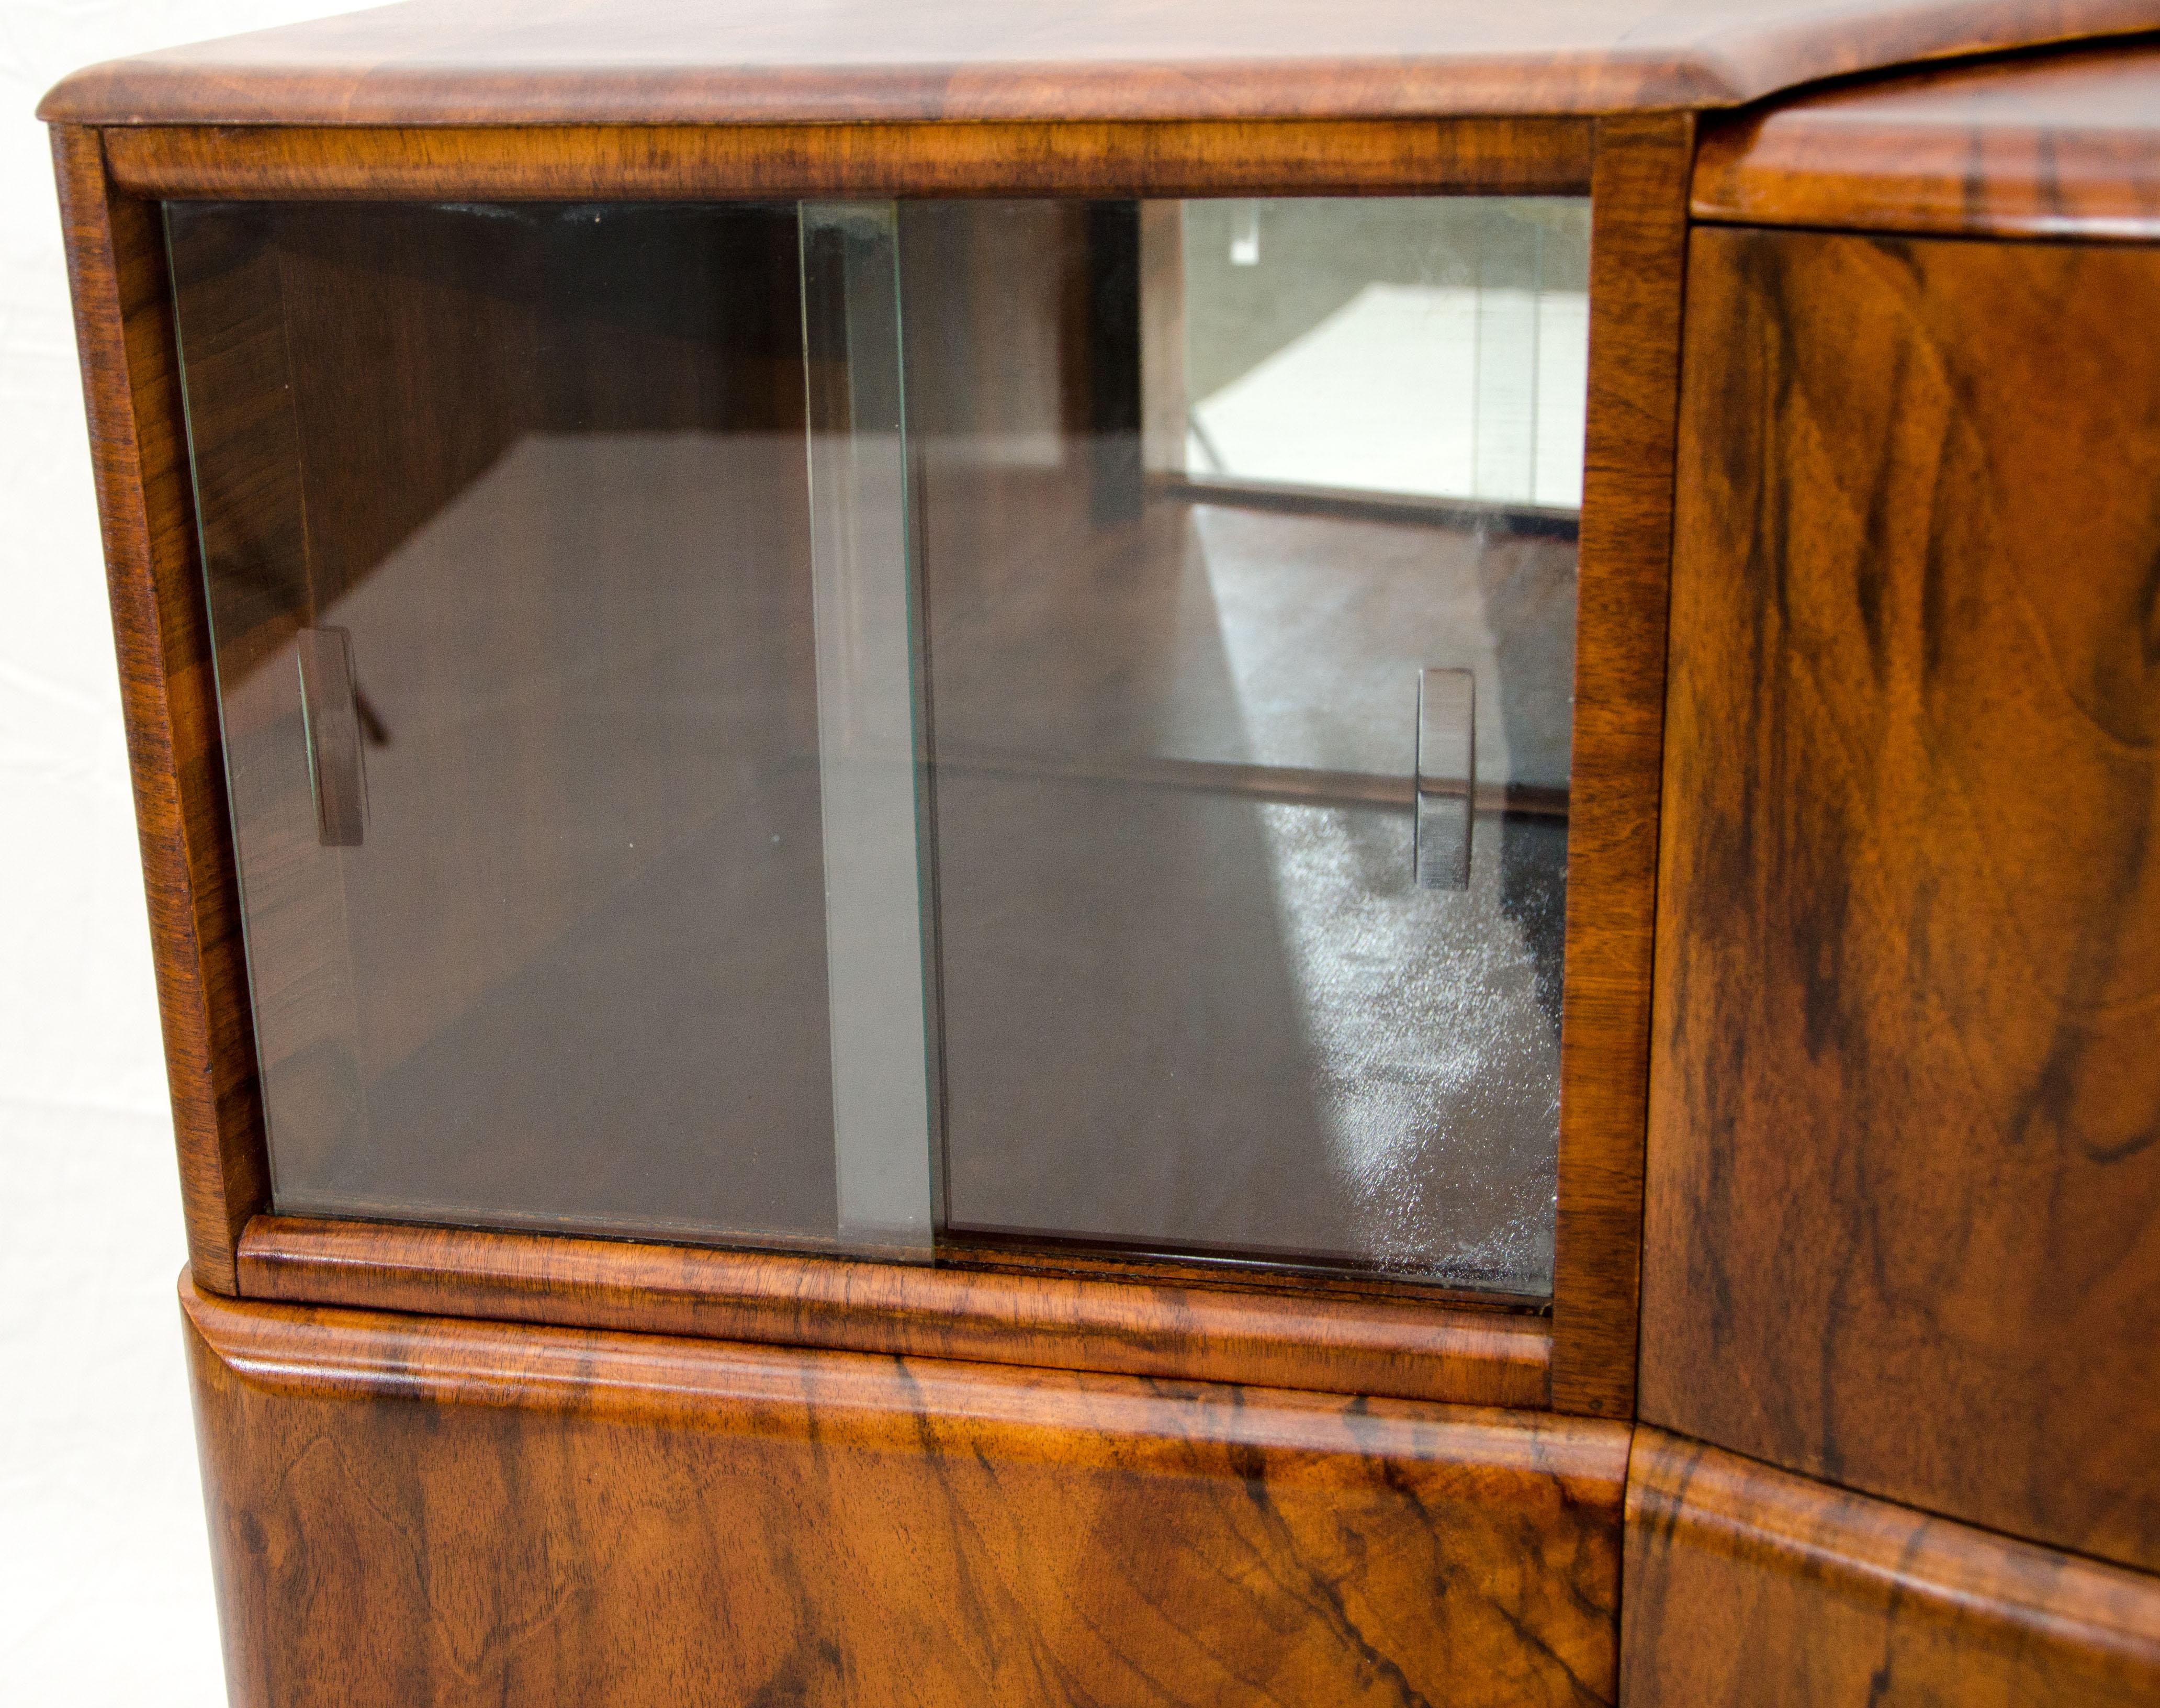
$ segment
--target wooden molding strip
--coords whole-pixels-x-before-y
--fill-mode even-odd
[[[1070,1423],[1063,1394],[1089,1396],[1092,1435],[1129,1440],[1186,1439],[1189,1431],[1167,1420],[1202,1404],[1214,1417],[1207,1439],[1285,1451],[1420,1451],[1412,1437],[1437,1430],[1456,1439],[1451,1461],[1619,1483],[1624,1430],[1578,1420],[1491,1415],[1490,1409],[1462,1408],[1436,1414],[1421,1402],[1384,1402],[1373,1410],[1355,1409],[1360,1397],[1265,1390],[1235,1404],[1231,1395],[1181,1393],[1111,1373],[985,1368],[963,1361],[858,1356],[823,1349],[717,1344],[704,1337],[632,1333],[336,1309],[296,1310],[202,1293],[182,1276],[183,1311],[223,1365],[252,1384],[285,1393],[362,1395],[553,1409],[683,1415],[722,1403],[752,1414],[749,1425],[763,1432],[802,1432],[809,1424],[801,1404],[814,1387],[820,1438],[853,1419],[874,1437],[887,1434],[880,1420],[898,1420],[900,1447],[917,1446],[916,1420],[951,1418],[1019,1428]]]
[[[818,1256],[665,1246],[572,1237],[262,1217],[249,1224],[240,1245],[241,1291],[250,1298],[602,1329],[1521,1408],[1545,1404],[1550,1332],[1540,1317],[1463,1307],[1035,1274],[920,1267]]]
[[[1709,129],[1700,148],[1692,194],[1693,216],[1705,221],[1903,233],[2160,241],[2160,46],[2130,45],[1951,69],[1846,90]]]
[[[1695,145],[1692,116],[1664,115],[1600,122],[1593,195],[1585,486],[1580,530],[1573,762],[1571,787],[1555,1285],[1554,1405],[1562,1410],[1620,1419],[1633,1415],[1654,927],[1688,183]]]
[[[2160,1578],[2103,1565],[1821,1483],[1643,1425],[1634,1436],[1628,1493],[1623,1694],[1642,1705],[1744,1700],[1773,1708],[1834,1701],[2129,1705],[2160,1700]]]
[[[117,127],[103,132],[115,180],[136,195],[193,198],[620,200],[797,195],[1038,194],[1163,196],[1261,192],[1582,194],[1591,174],[1591,122],[1584,119],[1493,117],[1442,120],[1073,122],[685,126],[608,125],[423,128]]]

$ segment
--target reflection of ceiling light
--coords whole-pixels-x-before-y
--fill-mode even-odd
[[[1259,259],[1259,230],[1260,203],[1254,199],[1234,203],[1229,255],[1230,264],[1246,267],[1257,266]]]

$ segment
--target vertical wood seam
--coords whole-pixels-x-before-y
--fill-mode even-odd
[[[1627,1420],[1633,1415],[1650,1031],[1650,1002],[1687,208],[1695,127],[1692,113],[1600,120],[1593,164],[1590,374],[1579,577],[1576,771],[1571,838],[1551,1404],[1561,1411]]]

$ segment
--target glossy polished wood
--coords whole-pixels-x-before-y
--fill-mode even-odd
[[[386,1224],[260,1217],[245,1232],[241,1249],[241,1291],[255,1298],[823,1347],[1524,1408],[1545,1405],[1550,1329],[1536,1317],[1310,1290],[1303,1295],[1085,1275],[921,1268],[831,1259]]]
[[[598,1333],[231,1303],[183,1286],[232,1700],[238,1705],[406,1704],[417,1700],[883,1703],[1586,1703],[1612,1700],[1625,1427],[1551,1417]]]
[[[1443,121],[1097,122],[394,128],[366,131],[284,125],[241,130],[185,127],[113,127],[106,132],[113,174],[135,194],[237,199],[460,197],[494,200],[1057,192],[1104,197],[1270,191],[1290,184],[1305,194],[1432,189],[1493,194],[1580,193],[1591,179],[1591,122],[1584,119],[1500,117]]]
[[[2142,44],[1949,70],[1825,94],[1709,131],[1700,149],[1691,200],[1697,220],[1807,227],[2092,239],[2160,240],[2160,48]]]
[[[1249,0],[1171,10],[1140,0],[1045,9],[961,0],[896,8],[878,0],[833,0],[814,8],[719,8],[697,1],[428,0],[122,60],[79,72],[45,97],[44,118],[113,123],[766,122],[811,120],[1363,117],[1485,112],[1612,112],[1728,105],[1816,79],[1928,58],[2152,27],[2145,0],[1832,0],[1737,8],[1727,0],[1553,0],[1505,8],[1472,0],[1365,0],[1317,9],[1306,0]]]
[[[1693,122],[1682,116],[1602,122],[1593,187],[1589,376],[1579,569],[1561,1078],[1560,1188],[1556,1230],[1553,1403],[1560,1410],[1622,1418],[1633,1415],[1642,1166],[1672,506],[1687,175],[1693,151]]]
[[[2150,335],[2160,251],[1703,230],[1692,241],[1673,629],[1643,1319],[1643,1420],[1913,1505],[2149,1570],[2160,1568],[2160,1429],[2152,1358],[2160,1334],[2160,347]]]
[[[1836,1489],[1644,1427],[1634,1437],[1628,1494],[1622,1689],[1632,1708],[1690,1708],[1715,1701],[1779,1708],[1861,1702],[1891,1708],[1955,1703],[1960,1708],[2126,1708],[2160,1698],[2160,1580],[2087,1561]]]
[[[195,535],[163,237],[154,205],[116,193],[106,181],[97,135],[61,126],[52,137],[106,558],[191,1264],[209,1288],[235,1290],[235,1241],[248,1218],[267,1204],[268,1186],[236,892],[225,803],[221,738]]]

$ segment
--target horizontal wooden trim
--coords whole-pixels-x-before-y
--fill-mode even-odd
[[[1195,195],[1270,192],[1586,194],[1591,173],[1591,129],[1587,120],[1499,118],[1447,120],[559,127],[404,128],[147,127],[104,131],[108,169],[118,184],[141,196],[222,199],[465,199],[555,200],[863,195]]]
[[[1636,1430],[1628,1490],[1623,1697],[1647,1703],[1746,1699],[1773,1705],[1832,1700],[2123,1703],[2151,1701],[2160,1690],[2160,1578],[2111,1566],[1841,1489],[1645,1425]]]
[[[334,1309],[301,1311],[200,1292],[183,1276],[180,1294],[186,1315],[223,1366],[254,1386],[287,1393],[340,1394],[640,1416],[733,1410],[739,1423],[761,1432],[802,1432],[814,1421],[822,1438],[852,1422],[904,1449],[919,1446],[919,1419],[950,1418],[1015,1428],[1069,1426],[1073,1420],[1063,1396],[1086,1397],[1088,1433],[1098,1438],[1187,1440],[1192,1430],[1172,1420],[1202,1403],[1210,1415],[1204,1440],[1293,1451],[1399,1453],[1597,1481],[1618,1493],[1626,1428],[1585,1420],[1493,1416],[1472,1407],[1436,1415],[1420,1404],[1362,1409],[1354,1396],[1263,1391],[1238,1403],[1232,1395],[1171,1392],[1124,1376],[986,1368],[959,1361],[862,1358],[812,1350],[711,1344],[703,1337],[626,1333]],[[1442,1451],[1414,1439],[1437,1430],[1451,1438]],[[816,1388],[817,1418],[805,1414],[806,1384]]]
[[[240,1243],[241,1292],[250,1298],[560,1326],[1529,1409],[1545,1404],[1550,1331],[1540,1316],[1451,1306],[1043,1274],[920,1267],[839,1259],[371,1223],[257,1217]]]

